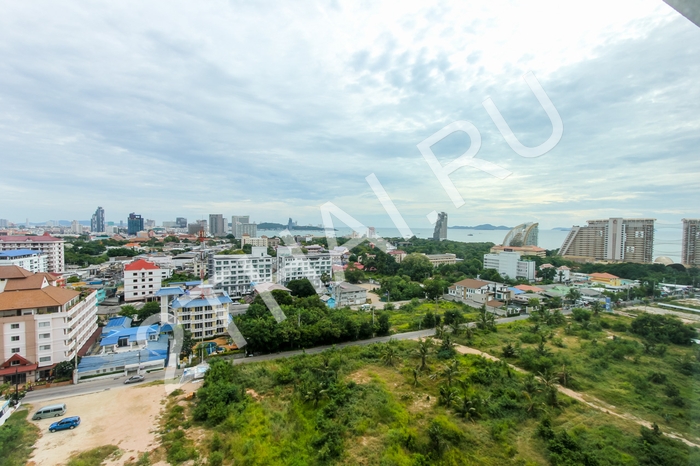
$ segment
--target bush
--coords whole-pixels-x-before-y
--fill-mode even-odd
[[[574,308],[572,311],[572,316],[575,321],[580,322],[586,322],[591,320],[592,312],[582,308]]]
[[[541,337],[537,334],[529,332],[524,333],[520,334],[518,338],[524,343],[531,344],[536,344],[540,342],[541,341]]]
[[[643,314],[634,319],[630,327],[631,332],[644,338],[653,343],[672,343],[680,345],[690,345],[692,339],[696,338],[698,332],[692,327],[684,324],[677,318],[665,315],[647,314]]]

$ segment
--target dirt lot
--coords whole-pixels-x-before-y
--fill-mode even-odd
[[[117,445],[124,453],[120,459],[112,464],[122,464],[132,457],[138,457],[138,453],[151,450],[157,446],[156,432],[157,428],[157,418],[162,407],[161,401],[165,398],[165,390],[163,385],[147,386],[134,385],[126,388],[54,400],[47,404],[67,403],[66,416],[80,415],[81,423],[76,429],[49,433],[48,428],[57,418],[34,421],[43,433],[36,444],[34,455],[28,464],[40,466],[65,464],[72,454],[109,444]],[[41,406],[33,406],[34,410]]]

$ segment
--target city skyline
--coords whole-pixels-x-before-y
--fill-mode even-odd
[[[700,44],[700,29],[662,2],[647,0],[610,4],[601,1],[573,6],[544,1],[541,6],[397,6],[388,13],[382,5],[290,10],[280,15],[256,5],[187,10],[188,25],[163,20],[153,33],[148,17],[169,15],[157,5],[127,4],[104,7],[90,22],[81,21],[81,6],[34,8],[23,3],[7,5],[2,19],[4,72],[0,76],[0,101],[13,112],[0,114],[0,151],[5,159],[32,159],[32,164],[8,163],[0,194],[6,200],[0,218],[87,219],[94,206],[87,205],[85,193],[105,209],[109,220],[124,219],[134,210],[160,222],[182,216],[205,219],[210,212],[252,212],[259,221],[280,221],[292,215],[302,224],[321,224],[320,206],[330,201],[366,225],[391,225],[391,221],[365,178],[373,172],[410,227],[431,228],[427,213],[445,211],[453,224],[538,222],[543,229],[581,224],[592,218],[651,217],[664,224],[699,215],[688,200],[697,197],[700,162],[697,158],[700,92],[692,77],[700,74],[693,44]],[[467,204],[456,209],[423,159],[416,145],[455,121],[469,121],[479,130],[482,141],[478,156],[513,173],[503,180],[467,166],[449,176]],[[537,158],[521,158],[506,143],[481,103],[490,97],[521,142],[531,147],[543,143],[552,132],[552,125],[522,77],[532,71],[564,121],[563,137],[551,151]],[[450,135],[431,148],[444,165],[469,148],[470,139],[462,132]],[[197,31],[204,28],[215,41],[201,43]],[[70,28],[71,38],[49,32]],[[68,67],[63,56],[75,57],[75,68]],[[103,44],[98,53],[89,43]]]

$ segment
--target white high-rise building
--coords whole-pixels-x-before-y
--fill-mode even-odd
[[[47,256],[48,265],[47,263],[48,272],[57,273],[62,273],[65,269],[64,240],[60,238],[56,238],[47,233],[41,236],[0,236],[0,251],[23,249],[27,249],[39,251]]]
[[[563,256],[575,260],[602,260],[644,263],[651,263],[653,259],[654,225],[655,219],[640,218],[636,219],[611,218],[603,220],[589,220],[584,227],[574,226],[566,237],[559,252]]]
[[[277,283],[285,285],[292,280],[297,280],[305,278],[311,282],[315,288],[319,288],[322,283],[321,277],[325,274],[329,277],[332,277],[332,259],[330,253],[296,254],[290,254],[283,248],[278,248],[278,252]]]
[[[80,235],[81,233],[82,235],[82,225],[77,220],[73,220],[71,223],[71,233]]]

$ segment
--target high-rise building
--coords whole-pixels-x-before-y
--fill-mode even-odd
[[[522,278],[529,280],[535,280],[535,261],[520,260],[520,253],[506,251],[496,254],[490,253],[484,255],[484,260],[483,265],[484,269],[493,269],[498,271],[503,277],[511,279]]]
[[[252,292],[253,284],[270,283],[274,282],[273,267],[277,260],[267,254],[267,248],[261,247],[252,247],[252,254],[230,255],[211,255],[208,259],[208,267],[209,281],[218,290],[223,290],[231,296],[238,296]]]
[[[98,206],[98,207],[92,217],[91,222],[91,232],[105,232],[105,216],[104,209]]]
[[[9,221],[6,219],[0,219],[0,228],[7,228],[9,225]]]
[[[433,235],[433,240],[439,241],[447,239],[447,226],[448,216],[446,212],[441,212],[438,214],[438,218],[435,224],[435,227]]]
[[[81,233],[82,235],[82,226],[78,220],[73,220],[71,223],[71,233],[80,235]]]
[[[130,235],[136,235],[140,231],[144,231],[144,220],[141,215],[138,215],[134,213],[130,213],[128,218],[128,222],[127,233]]]
[[[247,234],[252,237],[257,237],[257,224],[253,223],[250,223],[250,216],[246,215],[247,216],[232,216],[232,232],[235,237],[239,239],[244,235],[242,234]]]
[[[224,221],[224,218],[222,214],[209,214],[209,222],[210,234],[215,237],[221,237],[227,235],[227,226]]]
[[[611,218],[603,220],[588,220],[586,227],[573,226],[563,243],[559,253],[569,259],[586,261],[597,260],[618,261],[642,263],[651,263],[653,259],[654,219],[633,219]]]
[[[148,230],[152,229],[156,227],[156,221],[152,219],[146,219],[144,223],[145,229]]]
[[[186,218],[181,217],[177,217],[175,222],[176,224],[176,228],[186,229],[188,227],[187,220]]]
[[[513,228],[505,237],[502,245],[508,247],[537,246],[538,244],[538,223],[534,223],[530,222],[521,224]]]
[[[700,266],[700,219],[682,219],[683,226],[682,233],[682,250],[681,263],[687,266]]]

